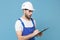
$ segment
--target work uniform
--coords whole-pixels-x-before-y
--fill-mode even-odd
[[[27,21],[22,18],[19,18],[16,22],[15,27],[16,31],[22,31],[22,36],[25,36],[30,34],[34,32],[33,31],[35,30],[35,20],[32,19],[32,17],[30,21]],[[28,40],[35,40],[35,38],[33,37]],[[20,22],[20,23],[19,24],[19,22]],[[20,25],[20,26],[19,27],[19,25]]]

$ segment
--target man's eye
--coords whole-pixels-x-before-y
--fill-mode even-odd
[[[29,9],[25,9],[23,10],[27,10]]]
[[[31,10],[29,10],[29,12],[34,12]]]

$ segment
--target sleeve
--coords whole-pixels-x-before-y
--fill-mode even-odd
[[[20,21],[21,20],[17,20],[15,24],[15,31],[23,31],[23,27]]]

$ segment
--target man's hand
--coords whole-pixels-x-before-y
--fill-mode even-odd
[[[39,32],[40,31],[36,29],[33,33],[35,35],[37,35]]]
[[[41,32],[37,29],[33,32],[35,35],[36,36],[42,36],[42,32]]]
[[[35,36],[42,36],[42,32],[40,32]]]

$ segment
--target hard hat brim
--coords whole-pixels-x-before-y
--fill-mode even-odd
[[[28,9],[29,10],[35,11],[35,9]],[[26,9],[28,8],[20,8],[22,9]]]

